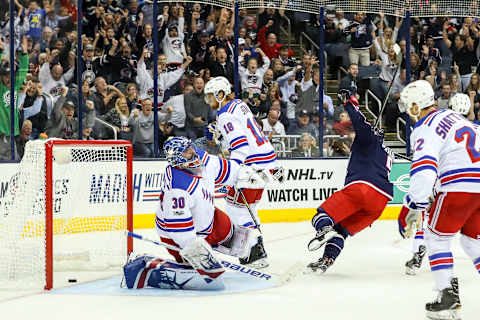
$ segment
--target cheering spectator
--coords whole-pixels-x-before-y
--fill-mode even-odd
[[[370,48],[372,44],[372,37],[371,33],[374,27],[372,22],[366,16],[364,12],[355,13],[353,22],[349,26],[344,29],[344,33],[350,35],[351,47],[349,51],[349,55],[350,63],[359,65],[364,66],[370,66]]]
[[[440,109],[448,109],[450,100],[453,96],[455,94],[452,94],[450,85],[447,83],[445,83],[442,87],[441,94],[437,99],[437,107]]]
[[[315,65],[306,70],[305,77],[302,81],[301,86],[301,91],[300,98],[297,104],[297,110],[307,110],[307,112],[311,113],[318,110],[319,106],[319,88],[320,72],[319,67]],[[334,110],[332,100],[327,96],[323,93],[323,106],[328,117],[333,118]],[[313,71],[313,80],[311,75]]]
[[[358,65],[355,63],[353,63],[349,66],[348,73],[345,77],[341,79],[341,81],[339,85],[339,90],[341,89],[345,89],[349,90],[353,95],[354,93],[357,99],[361,98],[360,97],[358,93]]]
[[[186,84],[183,93],[175,96],[171,96],[168,101],[165,102],[165,106],[172,108],[172,113],[170,121],[173,127],[173,135],[178,136],[186,136],[187,134],[185,127],[186,118],[185,105],[185,95],[193,90],[193,86],[189,84]]]
[[[102,116],[104,115],[115,106],[115,100],[117,100],[113,98],[124,96],[122,95],[124,94],[115,87],[111,85],[107,85],[107,83],[103,77],[97,77],[95,80],[95,85],[96,93],[95,91],[96,101],[95,106],[98,114]]]
[[[121,97],[115,101],[115,107],[110,110],[106,113],[103,120],[113,125],[118,135],[119,140],[120,139],[132,141],[132,135],[131,128],[129,125],[129,121],[130,113],[127,101],[125,97]]]
[[[333,129],[336,134],[343,136],[347,135],[352,132],[353,132],[353,128],[352,123],[346,111],[342,111],[339,116],[339,121],[334,123],[333,125]]]
[[[173,23],[167,26],[168,30],[163,38],[162,43],[162,48],[167,60],[167,64],[174,64],[180,66],[183,62],[185,57],[187,56],[184,44],[184,15],[184,9],[181,5],[178,9],[178,24]],[[163,8],[168,8],[168,5]]]
[[[443,40],[445,44],[452,52],[453,61],[455,66],[458,66],[458,72],[461,77],[461,87],[466,89],[470,80],[472,73],[472,67],[476,65],[478,61],[476,55],[473,53],[476,47],[475,42],[470,35],[468,29],[461,29],[465,31],[465,34],[456,34],[454,42],[451,41],[448,36],[448,28],[450,27],[450,23],[447,19],[443,26]],[[458,92],[464,92],[462,90]]]
[[[133,143],[134,155],[136,156],[148,158],[153,157],[155,153],[154,148],[154,130],[158,130],[158,128],[154,128],[154,115],[152,111],[153,102],[147,98],[142,101],[141,111],[136,109],[131,112],[128,124],[133,130]],[[163,113],[159,111],[158,114],[159,123],[166,121],[170,118],[171,113]]]
[[[266,136],[270,139],[275,135],[284,135],[286,134],[285,129],[283,125],[279,120],[279,112],[275,110],[270,110],[268,114],[267,118],[262,120],[263,130]]]
[[[267,24],[259,30],[258,36],[258,40],[260,47],[267,57],[271,59],[279,57],[280,49],[284,45],[277,43],[277,35],[272,32],[267,34],[267,29],[273,26],[274,22],[270,19]],[[290,56],[294,53],[289,49],[287,47],[288,51],[288,56]]]
[[[204,128],[207,124],[209,119],[210,107],[205,101],[205,97],[204,90],[205,83],[201,77],[195,77],[193,85],[193,90],[187,93],[184,98],[185,106],[186,120],[185,127],[187,131],[187,136],[194,140],[203,136],[204,134]]]
[[[126,97],[128,106],[130,111],[139,107],[139,98],[136,84],[134,83],[129,83],[126,88]]]
[[[158,87],[158,91],[157,95],[159,104],[164,103],[164,95],[165,91],[172,86],[179,80],[180,80],[185,70],[192,61],[192,57],[187,57],[185,62],[182,67],[170,72],[167,71],[167,60],[164,54],[158,56],[158,77],[157,81]],[[140,100],[149,99],[153,102],[154,92],[153,71],[148,71],[144,59],[145,55],[149,53],[148,49],[144,49],[137,66],[137,75],[136,80],[140,90]]]
[[[33,79],[28,82],[26,88],[25,93],[20,93],[18,101],[19,108],[24,120],[30,119],[29,120],[32,128],[31,133],[31,137],[34,139],[38,138],[39,134],[45,131],[46,126],[49,114],[47,102],[45,98],[42,94],[42,86],[37,79]]]
[[[263,65],[258,69],[258,62],[256,58],[249,58],[247,62],[247,69],[242,64],[244,60],[244,56],[250,54],[249,51],[244,51],[239,58],[239,73],[242,90],[245,93],[250,91],[250,89],[255,93],[260,93],[262,88],[264,74],[269,67],[270,63],[269,59],[261,49],[257,48],[256,52],[260,54],[263,60]]]
[[[22,125],[22,127],[19,135],[15,137],[16,143],[17,152],[20,159],[23,158],[26,143],[31,139],[32,125],[31,121],[29,120],[25,120]]]
[[[49,62],[46,62],[41,66],[39,74],[39,79],[43,87],[43,90],[48,93],[54,98],[55,103],[60,96],[62,88],[66,86],[72,79],[74,74],[73,75],[74,68],[70,68],[67,72],[64,73],[64,70],[57,57],[60,52],[56,49],[53,49],[50,55]]]
[[[0,159],[3,160],[11,159],[12,157],[10,146],[10,133],[13,128],[14,135],[19,135],[19,112],[18,108],[15,108],[14,119],[14,128],[10,127],[11,118],[10,93],[10,86],[14,85],[14,91],[15,95],[18,95],[19,90],[21,89],[21,85],[24,81],[28,71],[29,62],[28,64],[27,40],[25,36],[22,40],[21,51],[18,57],[19,65],[16,74],[16,78],[15,85],[10,83],[10,66],[8,62],[1,62],[0,69],[0,150]]]
[[[46,132],[49,137],[53,137],[65,139],[74,139],[78,138],[78,133],[79,123],[78,119],[74,117],[76,106],[70,101],[66,101],[68,91],[68,87],[62,87],[61,94],[54,106],[51,116],[48,122]],[[94,103],[91,101],[86,101],[87,115],[83,122],[84,127],[93,127],[95,115]]]
[[[216,48],[212,47],[210,48],[211,56],[210,65],[209,65],[211,76],[212,77],[222,76],[228,79],[231,84],[235,83],[234,82],[234,64],[229,60],[227,60],[227,53],[223,47]]]

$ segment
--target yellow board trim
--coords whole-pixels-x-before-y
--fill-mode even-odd
[[[307,208],[303,209],[281,209],[259,210],[259,215],[262,223],[293,222],[296,222],[310,220],[316,212],[316,208]],[[154,214],[136,214],[134,217],[134,229],[149,229],[154,228]],[[393,205],[391,206],[387,206],[379,219],[384,220],[393,220],[397,218],[402,207]]]

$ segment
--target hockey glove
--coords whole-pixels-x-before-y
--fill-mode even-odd
[[[360,106],[359,105],[359,103],[357,99],[353,93],[349,90],[345,89],[340,89],[338,93],[338,97],[341,102],[346,106],[346,105],[351,104],[356,107]]]
[[[237,182],[234,188],[241,189],[245,188],[250,189],[263,189],[270,179],[268,175],[260,169],[254,165],[251,166],[241,165],[238,174]]]
[[[410,209],[404,206],[403,206],[398,218],[399,230],[400,235],[404,238],[410,238],[413,234],[414,228],[420,228],[422,215],[422,211]]]

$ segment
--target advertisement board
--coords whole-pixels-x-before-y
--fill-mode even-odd
[[[262,222],[286,222],[307,220],[311,218],[318,206],[332,194],[343,187],[348,159],[325,159],[323,160],[283,160],[279,162],[285,168],[285,180],[283,184],[273,183],[266,189],[260,202],[257,206]],[[125,178],[113,173],[116,169],[102,166],[103,169],[86,166],[77,166],[72,170],[65,170],[54,175],[54,212],[61,215],[62,211],[80,210],[89,215],[117,215],[116,211],[122,210],[125,199]],[[166,161],[133,161],[133,191],[134,223],[137,228],[144,228],[153,226],[153,215],[158,205],[162,175],[166,165]],[[409,163],[397,163],[393,166],[390,178],[394,185],[394,198],[384,213],[383,218],[391,219],[396,217],[404,195],[409,186]],[[2,202],[8,190],[9,181],[16,171],[18,164],[12,163],[0,164],[0,214],[2,214]]]

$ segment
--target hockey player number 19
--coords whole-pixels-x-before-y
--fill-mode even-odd
[[[466,136],[466,148],[472,163],[476,163],[476,162],[480,161],[480,151],[475,150],[475,145],[477,136],[475,131],[472,128],[465,126],[456,131],[455,136],[455,141],[458,143],[463,142]]]

